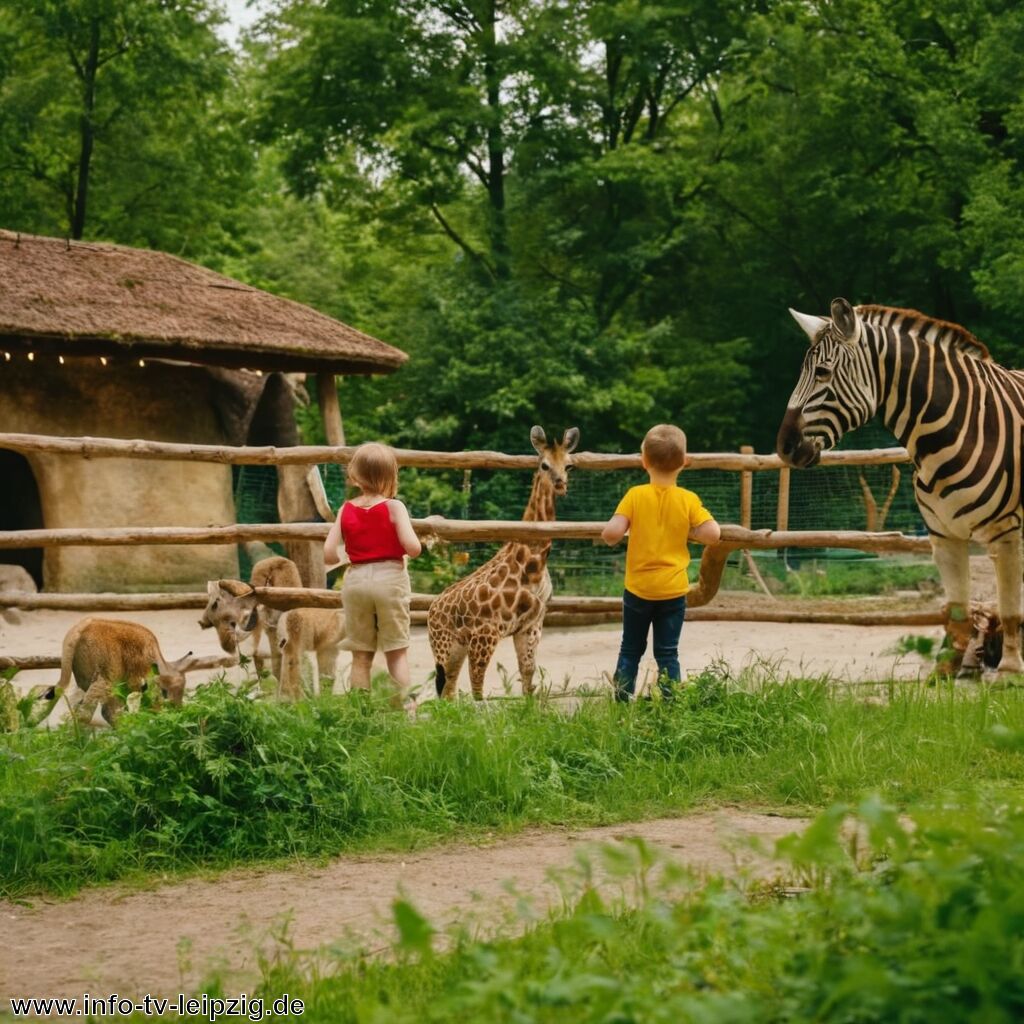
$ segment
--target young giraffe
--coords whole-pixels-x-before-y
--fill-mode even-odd
[[[552,586],[546,564],[551,542],[529,543],[509,542],[494,557],[463,579],[446,588],[432,604],[428,613],[428,632],[436,667],[437,695],[451,700],[455,696],[459,671],[468,653],[473,698],[482,700],[485,671],[500,639],[513,635],[523,693],[528,696],[534,689],[535,655]],[[555,499],[567,493],[571,454],[579,443],[579,429],[567,429],[561,441],[548,442],[541,426],[534,426],[529,437],[540,458],[523,521],[554,521]]]

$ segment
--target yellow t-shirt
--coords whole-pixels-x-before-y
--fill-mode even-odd
[[[675,599],[689,591],[687,569],[690,559],[687,542],[691,529],[713,518],[695,493],[677,486],[661,486],[649,483],[631,488],[620,501],[615,514],[625,516],[630,522],[626,563],[625,588],[637,596],[649,600]]]

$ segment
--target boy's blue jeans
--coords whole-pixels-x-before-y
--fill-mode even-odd
[[[659,672],[659,685],[665,697],[672,696],[672,684],[680,681],[681,676],[678,649],[686,608],[686,596],[662,600],[646,600],[624,589],[623,596],[623,633],[615,675],[616,701],[628,701],[633,696],[640,661],[646,651],[649,632],[653,629],[653,648]]]

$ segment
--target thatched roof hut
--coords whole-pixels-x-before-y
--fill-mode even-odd
[[[304,374],[314,372],[330,443],[342,443],[334,374],[392,373],[408,358],[403,352],[325,315],[166,254],[106,244],[73,242],[0,231],[0,432],[135,438],[186,443],[291,445],[298,443],[293,406]],[[39,453],[25,456],[5,448],[0,438],[0,491],[13,497],[0,503],[0,529],[158,525],[228,525],[236,520],[231,467],[190,462],[89,459]],[[22,563],[47,590],[188,590],[214,577],[238,575],[238,554],[234,546],[146,546],[118,548],[60,547],[47,550],[0,551],[0,562]],[[278,514],[286,522],[316,515],[300,466],[279,473]]]
[[[273,295],[165,253],[107,244],[75,242],[0,231],[0,344],[10,350],[24,349],[82,356],[158,357],[224,367],[347,374],[381,373],[396,369],[408,359],[404,352],[301,304]]]

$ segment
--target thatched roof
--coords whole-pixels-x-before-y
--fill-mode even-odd
[[[165,253],[106,244],[73,242],[0,230],[0,347],[76,355],[145,356],[221,366],[284,371],[328,371],[347,375],[394,371],[408,358],[403,352],[304,305],[272,295]]]

